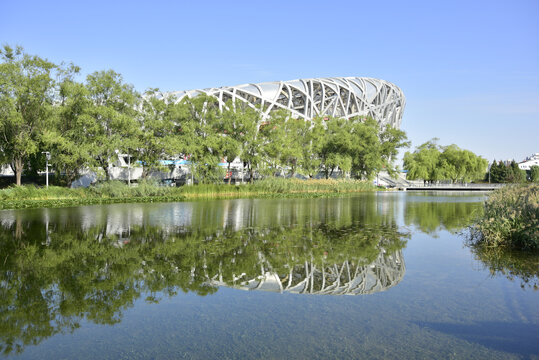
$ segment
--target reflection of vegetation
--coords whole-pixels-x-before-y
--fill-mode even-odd
[[[536,291],[539,287],[539,258],[537,255],[519,251],[510,251],[499,248],[490,248],[479,245],[471,245],[472,251],[477,259],[481,261],[490,271],[493,276],[498,275],[504,276],[511,280],[519,279],[523,288],[532,288]]]
[[[441,230],[446,230],[455,233],[469,225],[477,215],[477,212],[481,210],[481,204],[469,202],[428,202],[407,202],[405,212],[405,221],[406,225],[415,225],[423,232],[431,234]]]
[[[94,225],[82,230],[78,222],[67,218],[57,222],[25,221],[19,217],[10,223],[5,223],[0,235],[0,330],[0,347],[4,353],[21,352],[27,344],[36,344],[56,333],[75,330],[83,318],[101,324],[114,324],[121,320],[122,312],[144,294],[150,302],[159,301],[157,294],[173,295],[179,290],[205,295],[216,292],[213,279],[232,284],[241,273],[248,280],[260,275],[262,266],[278,274],[286,274],[293,268],[308,262],[321,268],[333,264],[368,264],[381,256],[390,256],[404,246],[403,236],[394,224],[373,226],[366,229],[352,221],[334,223],[308,222],[292,225],[269,226],[261,229],[248,227],[236,230],[231,227],[210,226],[196,228],[180,227],[166,230],[162,227],[147,226],[132,226],[111,232],[109,224]]]

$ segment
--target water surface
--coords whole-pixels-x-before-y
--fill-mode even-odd
[[[0,346],[6,358],[89,358],[132,359],[173,358],[447,358],[486,359],[539,358],[539,297],[533,286],[537,283],[537,272],[532,265],[519,272],[487,261],[464,245],[463,229],[480,210],[484,195],[444,193],[377,193],[345,198],[319,199],[247,199],[155,204],[123,204],[56,209],[0,211]]]

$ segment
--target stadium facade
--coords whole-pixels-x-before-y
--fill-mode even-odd
[[[235,86],[173,92],[178,102],[186,97],[193,98],[203,93],[218,98],[221,110],[225,105],[227,101],[242,101],[254,108],[262,110],[262,120],[269,116],[273,110],[285,109],[290,111],[294,117],[310,120],[318,116],[327,116],[344,118],[363,117],[369,116],[375,119],[381,124],[399,128],[405,105],[405,97],[400,88],[393,84],[384,80],[360,77],[333,77],[327,78],[300,79],[287,81],[268,82],[256,84],[246,84]]]

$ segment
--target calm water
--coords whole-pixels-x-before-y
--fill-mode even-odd
[[[182,203],[112,205],[57,209],[0,211],[0,349],[8,359],[46,359],[309,358],[387,358],[539,359],[539,303],[537,258],[520,267],[514,259],[494,258],[471,252],[460,232],[481,209],[482,194],[377,193],[345,198],[322,199],[228,200]]]

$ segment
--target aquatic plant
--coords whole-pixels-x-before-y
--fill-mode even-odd
[[[499,189],[491,193],[484,205],[484,214],[471,228],[470,243],[488,247],[498,247],[510,249],[518,249],[532,251],[539,251],[539,185],[535,184],[529,185],[523,185],[507,186]]]
[[[130,186],[120,181],[111,181],[103,182],[85,189],[71,189],[59,187],[40,188],[32,185],[12,187],[0,191],[0,209],[70,206],[76,205],[112,203],[182,201],[187,199],[206,198],[274,197],[316,197],[367,191],[372,191],[376,189],[370,182],[355,180],[307,180],[276,178],[269,178],[247,184],[232,185],[222,184],[199,184],[191,186],[173,187],[166,187],[152,181],[141,181],[135,186]]]

